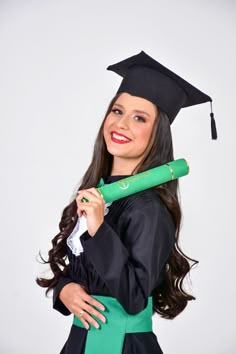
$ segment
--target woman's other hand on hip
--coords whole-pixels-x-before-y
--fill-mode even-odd
[[[104,311],[105,309],[103,305],[98,301],[88,294],[82,286],[76,283],[69,283],[63,287],[59,295],[60,299],[63,303],[69,310],[72,313],[79,318],[84,325],[86,329],[89,329],[89,325],[96,327],[94,328],[99,328],[99,323],[90,315],[92,315],[101,321],[105,323],[106,319],[97,309]]]

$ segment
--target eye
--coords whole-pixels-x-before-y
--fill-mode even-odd
[[[146,122],[146,119],[144,117],[140,116],[134,116],[134,120],[136,120],[138,122]]]
[[[117,108],[113,108],[112,111],[114,114],[118,115],[122,114],[122,111],[121,110]]]

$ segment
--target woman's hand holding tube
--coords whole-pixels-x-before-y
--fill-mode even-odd
[[[89,235],[92,237],[94,236],[98,229],[100,227],[104,220],[104,213],[105,203],[100,193],[94,188],[90,188],[90,189],[78,191],[78,196],[76,197],[77,207],[77,212],[80,218],[82,215],[86,217],[87,221],[87,226]],[[89,202],[85,202],[81,201],[85,198]]]
[[[86,329],[89,329],[89,324],[93,325],[95,328],[99,328],[99,324],[91,315],[95,316],[95,317],[103,322],[106,322],[106,318],[97,310],[92,306],[94,306],[100,310],[104,311],[105,309],[103,305],[98,301],[91,296],[87,294],[87,293],[82,286],[76,283],[70,283],[65,285],[60,292],[59,297],[62,302],[69,310],[72,313],[79,318],[84,325]]]

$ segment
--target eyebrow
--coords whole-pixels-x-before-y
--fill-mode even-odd
[[[150,116],[147,112],[140,110],[134,110],[134,112],[144,114],[150,117]],[[115,105],[120,107],[124,109],[124,106],[120,104],[116,103],[114,103],[114,107]]]

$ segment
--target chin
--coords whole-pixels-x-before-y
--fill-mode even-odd
[[[107,147],[107,151],[112,155],[115,156],[119,156],[121,157],[125,155],[125,153],[120,150],[122,149],[118,146],[119,147],[111,146],[108,145]]]

